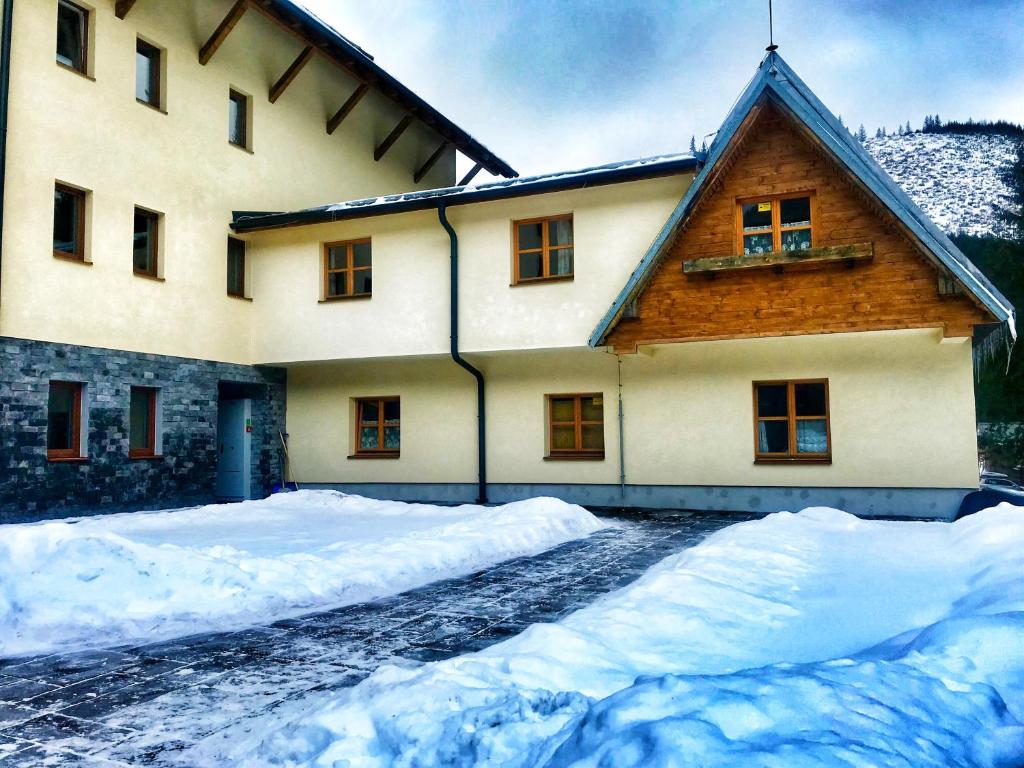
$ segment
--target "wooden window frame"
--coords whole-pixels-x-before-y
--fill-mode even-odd
[[[773,253],[782,251],[782,245],[781,240],[783,232],[809,230],[811,237],[811,248],[819,247],[818,226],[819,217],[815,189],[788,193],[738,198],[736,202],[735,227],[735,246],[737,255],[744,255],[744,235],[767,233],[745,233],[743,227],[743,206],[754,203],[767,202],[772,203],[772,223]],[[804,198],[809,198],[811,222],[810,227],[800,226],[782,226],[781,221],[781,201],[786,200]]]
[[[87,193],[83,190],[55,181],[55,190],[73,196],[76,201],[77,214],[76,231],[76,250],[72,253],[53,249],[53,254],[55,258],[85,263],[85,228]]]
[[[133,238],[134,236],[134,218],[140,214],[153,221],[153,231],[151,247],[152,251],[151,270],[141,270],[136,267],[134,261],[134,242],[133,246],[133,273],[137,276],[160,280],[160,250],[159,246],[161,223],[161,217],[159,213],[134,205],[133,212]]]
[[[250,124],[250,96],[234,88],[229,88],[229,119],[230,121],[230,106],[231,102],[240,102],[241,106],[241,113],[243,117],[243,134],[241,143],[231,138],[231,126],[229,121],[229,133],[228,136],[229,144],[247,151],[251,151],[252,127]]]
[[[829,382],[827,378],[753,381],[752,389],[755,463],[832,463],[832,449]],[[798,453],[796,449],[797,432],[796,428],[797,422],[807,420],[816,421],[825,420],[827,452],[819,453]],[[825,411],[823,415],[800,416],[796,415],[795,398],[795,387],[802,384],[824,384]],[[761,421],[785,421],[788,426],[788,449],[786,453],[764,453],[760,452],[759,425]],[[763,417],[759,415],[758,398],[758,386],[787,386],[787,415]]]
[[[332,301],[350,299],[368,298],[372,296],[372,281],[370,291],[355,293],[355,273],[363,271],[369,272],[372,280],[373,259],[372,238],[361,238],[352,240],[324,243],[322,257],[322,271],[323,301]],[[370,266],[364,267],[354,267],[354,245],[366,244],[370,246]],[[330,295],[330,274],[347,273],[346,294]],[[330,268],[330,252],[332,248],[346,248],[346,266],[341,268]]]
[[[549,394],[545,396],[547,427],[547,452],[544,460],[604,460],[605,449],[582,449],[582,431],[584,426],[601,425],[603,444],[604,440],[604,394],[599,391],[589,393],[573,393]],[[552,400],[574,399],[574,417],[572,422],[554,420]],[[582,402],[583,398],[602,398],[602,417],[600,422],[582,419]],[[575,436],[573,449],[555,449],[554,432],[556,427],[574,426]]]
[[[84,383],[62,380],[51,380],[47,383],[51,389],[55,386],[72,390],[73,392],[71,443],[73,447],[65,449],[51,449],[47,443],[47,460],[52,461],[71,461],[84,459],[81,448],[82,415]],[[47,411],[47,419],[49,424],[49,405]]]
[[[575,266],[575,230],[572,213],[513,220],[512,225],[513,259],[513,274],[512,285],[519,285],[566,280],[570,281],[574,279]],[[552,222],[567,220],[573,223],[573,235],[571,244],[552,247],[549,242],[550,236],[548,224]],[[519,229],[520,225],[538,224],[542,224],[542,240],[540,248],[521,249],[519,245]],[[551,251],[571,249],[573,258],[573,271],[567,274],[551,274],[550,265]],[[523,253],[541,253],[542,275],[538,277],[520,278],[520,258]]]
[[[163,49],[141,38],[137,38],[136,52],[137,56],[141,53],[151,59],[155,65],[150,74],[150,86],[153,97],[151,101],[139,97],[136,91],[136,99],[139,103],[162,111],[162,80],[164,61]]]
[[[81,68],[63,62],[55,58],[57,65],[70,71],[75,72],[91,79],[89,63],[90,50],[89,39],[91,34],[92,14],[89,9],[71,0],[58,0],[57,4],[58,10],[58,25],[59,23],[59,10],[62,5],[72,8],[81,14],[84,20],[82,31],[82,37]]]
[[[384,442],[385,418],[384,404],[388,402],[401,402],[400,396],[381,396],[379,397],[363,397],[354,399],[355,411],[354,426],[354,449],[349,458],[399,458],[401,447],[401,413],[398,420],[399,436],[399,449],[390,449],[382,447],[374,448],[361,448],[361,428],[377,426],[378,434],[378,446],[383,446]],[[364,422],[362,416],[363,406],[367,404],[375,404],[378,409],[378,417],[376,422]]]
[[[232,243],[241,243],[241,262],[239,271],[241,283],[239,292],[232,291],[230,282],[227,283],[226,290],[228,296],[245,299],[246,295],[247,282],[245,273],[247,256],[247,241],[228,235],[227,264],[228,274],[230,274],[230,264],[232,253]]]
[[[142,458],[159,458],[156,451],[157,437],[157,402],[159,390],[153,387],[132,385],[130,389],[130,398],[137,391],[148,393],[147,416],[149,427],[146,446],[142,448],[130,448],[131,434],[130,401],[129,399],[129,448],[128,452],[129,458],[137,459]]]

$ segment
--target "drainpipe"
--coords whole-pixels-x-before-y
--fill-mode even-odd
[[[622,371],[622,360],[621,356],[617,355],[618,393],[618,426],[619,448],[619,470],[620,492],[620,500],[623,507],[625,507],[625,466],[624,443],[624,419],[623,396]]]
[[[2,32],[0,38],[0,274],[2,274],[2,253],[3,219],[5,196],[6,154],[8,123],[8,112],[13,13],[14,0],[3,0],[4,4],[2,24]]]
[[[438,206],[439,221],[448,234],[450,241],[450,353],[453,360],[477,379],[478,453],[478,503],[482,504],[487,503],[485,427],[485,384],[482,372],[461,357],[458,342],[458,242],[457,235],[447,218],[445,205],[443,203]]]

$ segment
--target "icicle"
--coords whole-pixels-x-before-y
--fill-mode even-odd
[[[1008,373],[1013,350],[1016,340],[1015,335],[1012,331],[1009,322],[1003,322],[983,338],[974,343],[973,353],[974,373],[976,380],[980,377],[981,372],[1001,358],[1004,348],[1006,356],[1006,367],[1004,373]]]

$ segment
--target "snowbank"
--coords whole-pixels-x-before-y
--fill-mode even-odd
[[[376,598],[487,567],[505,559],[532,554],[606,527],[585,509],[547,497],[490,508],[467,505],[453,508],[373,500],[329,491],[301,491],[253,501],[172,511],[119,514],[43,523],[0,526],[0,657],[92,646],[108,646],[131,640],[154,640],[201,631],[229,629]]]
[[[188,759],[195,764],[239,763],[244,765],[449,766],[951,766],[1013,765],[1024,749],[1024,509],[1002,505],[954,523],[864,521],[836,510],[809,509],[798,514],[782,513],[721,530],[696,547],[662,561],[632,585],[555,624],[534,625],[521,635],[479,653],[416,668],[384,667],[355,688],[276,709],[272,717],[204,745]]]

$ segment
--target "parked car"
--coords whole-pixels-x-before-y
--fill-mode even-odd
[[[1005,473],[991,472],[981,472],[981,485],[983,488],[988,487],[999,489],[1004,488],[1009,488],[1015,490],[1024,490],[1020,485],[1009,478]]]
[[[1001,473],[987,473],[982,473],[979,490],[968,494],[964,498],[955,519],[960,519],[975,512],[992,507],[1005,502],[1020,507],[1024,507],[1024,489]]]

